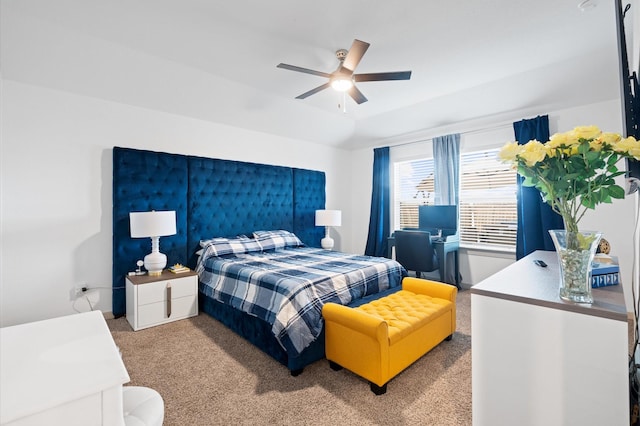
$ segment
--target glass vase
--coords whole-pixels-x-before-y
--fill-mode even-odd
[[[593,300],[591,289],[591,272],[592,262],[602,235],[600,232],[586,231],[573,232],[562,230],[549,230],[556,249],[560,273],[560,286],[559,295],[562,300],[578,303],[591,304]]]

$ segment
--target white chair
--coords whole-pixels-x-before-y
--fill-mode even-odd
[[[164,418],[164,403],[160,394],[153,389],[145,387],[133,386],[123,386],[123,405],[124,421],[126,426],[162,426]]]

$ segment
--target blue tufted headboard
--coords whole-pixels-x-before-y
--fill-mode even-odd
[[[129,213],[133,211],[176,210],[177,235],[161,238],[160,249],[168,258],[168,264],[185,263],[194,268],[200,240],[215,237],[232,237],[243,234],[248,235],[257,230],[286,229],[295,233],[308,246],[319,247],[325,229],[315,226],[314,219],[315,210],[325,208],[325,172],[269,165],[113,147],[113,313],[117,318],[126,312],[124,283],[127,272],[135,269],[135,261],[150,253],[150,239],[131,239],[129,228]]]

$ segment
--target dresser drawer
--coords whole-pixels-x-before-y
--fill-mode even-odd
[[[197,279],[194,277],[183,277],[181,278],[173,279],[135,286],[137,287],[138,306],[148,304],[166,301],[169,286],[172,299],[174,299],[197,294]]]
[[[142,305],[138,306],[137,328],[144,328],[197,315],[197,299],[194,295],[180,298],[172,298],[171,303],[171,315],[167,316],[169,304],[165,302],[160,302]]]

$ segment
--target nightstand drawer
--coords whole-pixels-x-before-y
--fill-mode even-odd
[[[190,296],[179,298],[172,298],[171,303],[171,315],[167,316],[169,304],[164,301],[150,304],[140,305],[138,307],[137,328],[144,328],[164,323],[197,315],[197,298]]]
[[[184,277],[180,278],[167,280],[137,286],[138,300],[138,306],[159,302],[162,302],[166,300],[169,286],[171,289],[171,298],[174,299],[197,294],[197,281],[192,277]]]

